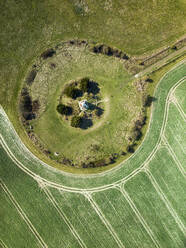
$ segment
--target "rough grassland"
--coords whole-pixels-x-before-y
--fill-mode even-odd
[[[9,238],[9,235],[5,235],[5,230],[9,229],[10,217],[14,216],[11,220],[11,224],[16,230],[17,241],[16,246],[21,247],[20,242],[24,233],[30,242],[23,241],[22,245],[31,248],[37,245],[39,247],[65,248],[88,247],[110,247],[131,248],[136,247],[147,248],[151,247],[160,248],[184,248],[186,243],[185,210],[185,173],[182,162],[181,155],[177,156],[173,149],[177,144],[175,139],[168,142],[172,134],[168,132],[169,126],[175,127],[174,134],[179,136],[178,124],[184,128],[185,124],[171,95],[185,82],[179,80],[185,76],[185,65],[181,65],[166,75],[158,85],[155,95],[157,99],[153,106],[151,126],[155,117],[161,117],[154,122],[159,126],[158,130],[150,128],[145,140],[138,151],[143,151],[143,156],[137,161],[134,156],[128,160],[136,163],[132,174],[130,174],[131,168],[123,173],[122,169],[129,166],[128,162],[117,168],[106,173],[83,177],[60,173],[47,167],[42,171],[43,166],[26,151],[13,131],[10,124],[1,113],[0,131],[1,135],[0,160],[0,189],[0,197],[7,208],[1,208],[5,210],[0,232],[0,244],[5,247],[15,247],[15,239]],[[161,132],[160,139],[156,138],[154,143],[153,139],[148,141],[148,135],[153,138],[153,131],[159,137],[160,128]],[[151,144],[151,154],[147,153],[149,144]],[[186,139],[182,139],[181,146],[185,146]],[[27,160],[23,155],[27,153]],[[109,175],[112,177],[107,181]],[[13,232],[12,227],[9,232]]]

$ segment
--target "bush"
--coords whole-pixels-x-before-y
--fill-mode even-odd
[[[140,129],[136,128],[134,128],[133,131],[132,135],[132,139],[135,141],[140,139],[142,135],[142,133]]]
[[[71,115],[72,113],[72,108],[63,104],[59,104],[57,107],[57,110],[60,114],[65,115]]]
[[[127,152],[131,153],[135,153],[133,152],[135,151],[133,145],[128,145],[126,149],[127,151]]]
[[[50,48],[52,49],[47,49],[46,51],[41,54],[41,56],[43,59],[47,59],[47,58],[51,57],[56,53],[54,49]]]
[[[36,70],[32,70],[28,75],[26,79],[27,84],[30,85],[31,85],[35,78],[37,74],[37,71]]]
[[[83,94],[82,93],[79,89],[75,88],[75,86],[73,85],[69,85],[69,86],[65,88],[64,93],[65,95],[73,99],[75,99]]]
[[[84,92],[88,92],[89,90],[89,85],[90,87],[89,80],[88,78],[83,78],[80,82],[80,89]]]
[[[149,95],[148,94],[144,101],[144,107],[150,107],[151,106],[152,102],[156,100],[155,98]]]
[[[71,120],[71,125],[72,127],[76,127],[77,128],[81,126],[82,118],[79,116],[73,116]]]

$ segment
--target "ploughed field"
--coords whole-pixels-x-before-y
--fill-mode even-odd
[[[2,107],[0,113],[0,183],[1,189],[0,194],[1,208],[0,235],[0,243],[2,247],[92,247],[117,247],[136,248],[141,247],[184,248],[186,244],[186,211],[185,207],[186,203],[185,189],[186,185],[185,175],[186,155],[186,136],[185,132],[186,126],[186,103],[185,99],[186,83],[186,64],[183,63],[167,73],[160,81],[154,95],[157,100],[153,102],[151,119],[148,131],[142,144],[132,156],[122,164],[106,172],[90,175],[75,175],[56,170],[46,165],[29,152],[19,138]]]

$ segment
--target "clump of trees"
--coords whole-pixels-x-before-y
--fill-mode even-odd
[[[82,117],[76,115],[72,117],[71,122],[71,126],[77,128],[81,126],[82,121]]]
[[[83,162],[81,165],[83,168],[93,168],[106,166],[110,164],[113,164],[115,162],[115,158],[112,154],[111,156],[97,160],[88,162],[88,163]]]
[[[141,138],[142,134],[141,130],[144,125],[145,125],[146,121],[146,116],[142,116],[144,117],[140,117],[137,121],[134,122],[134,126],[132,130],[132,138],[135,142],[135,140],[139,140]]]
[[[142,136],[142,132],[141,130],[144,125],[145,125],[146,121],[146,117],[145,115],[141,115],[134,123],[134,125],[131,131],[130,138],[129,136],[129,141],[130,141],[127,147],[126,146],[126,151],[130,153],[134,153],[135,149],[134,148],[136,144],[136,141],[140,140],[140,139]]]
[[[23,88],[21,93],[20,106],[20,110],[24,119],[26,120],[30,120],[33,119],[34,116],[32,110],[32,100],[27,89],[25,88]]]
[[[73,111],[72,107],[62,104],[59,104],[57,107],[57,111],[62,115],[71,115]]]
[[[100,53],[108,56],[113,56],[124,60],[128,60],[129,58],[125,53],[120,50],[116,49],[118,48],[113,48],[103,44],[99,45],[100,44],[96,45],[91,48],[92,52],[96,53]]]

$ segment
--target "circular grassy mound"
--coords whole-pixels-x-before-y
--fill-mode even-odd
[[[124,154],[134,152],[135,140],[140,139],[139,130],[143,126],[144,118],[144,112],[142,99],[144,92],[136,85],[131,82],[132,76],[130,76],[124,68],[124,61],[114,57],[91,53],[86,43],[76,45],[64,42],[52,49],[49,49],[42,53],[31,69],[29,69],[21,94],[20,103],[20,108],[22,112],[22,119],[29,136],[40,150],[52,159],[62,164],[79,168],[96,167],[107,165],[123,159]],[[81,100],[86,100],[89,105],[89,109],[81,111],[78,104]],[[75,116],[80,116],[78,124],[71,125],[72,121]],[[92,83],[92,88],[87,88],[86,80]],[[138,126],[135,130],[135,125],[138,120]],[[67,90],[70,86],[73,90]],[[58,106],[63,104],[63,108]]]

